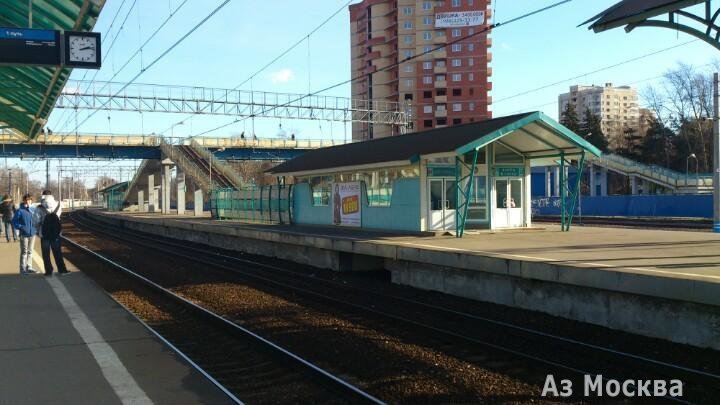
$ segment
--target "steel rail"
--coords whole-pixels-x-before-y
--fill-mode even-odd
[[[124,233],[157,243],[204,255],[265,268],[294,276],[299,276],[315,283],[320,282],[348,290],[352,290],[366,294],[371,294],[376,296],[455,315],[547,338],[615,355],[645,362],[658,366],[665,367],[716,380],[720,383],[720,374],[715,374],[626,352],[553,334],[530,328],[510,323],[451,309],[406,298],[384,294],[373,290],[349,285],[334,281],[320,278],[312,277],[277,266],[261,262],[201,249],[152,237],[145,234],[117,227]],[[233,268],[233,272],[245,274],[246,273]],[[289,286],[295,289],[299,287]]]
[[[147,278],[80,244],[62,235],[62,239],[69,243],[73,246],[109,265],[119,270],[168,297],[196,311],[209,319],[216,321],[250,338],[268,348],[286,357],[335,386],[340,388],[354,397],[377,404],[385,404],[381,400],[314,364],[232,321],[209,310],[171,291]]]
[[[582,370],[572,366],[554,361],[473,337],[454,332],[385,312],[359,304],[355,304],[300,287],[257,275],[216,263],[216,268],[220,268],[230,272],[263,281],[320,298],[341,305],[358,309],[398,321],[492,348],[501,351],[580,374],[594,374],[586,370]],[[369,290],[352,287],[328,280],[313,278],[313,282],[322,281],[347,288],[369,293],[382,297],[389,298],[451,313],[536,335],[605,352],[611,354],[647,362],[655,365],[677,370],[720,381],[720,376],[700,370],[690,368],[600,346],[572,339],[554,335],[540,331],[444,308],[415,301],[386,295]],[[166,244],[187,251],[192,251],[207,256],[215,256],[264,267],[289,273],[290,271],[274,266],[245,259],[241,259],[197,249],[184,245],[176,245],[115,226],[121,233],[132,234],[133,239],[125,239],[116,234],[99,230],[85,224],[85,226],[97,232],[134,244],[139,244],[135,239],[139,237],[160,244]],[[154,249],[205,264],[198,257],[160,248]],[[691,403],[681,399],[667,396],[669,400],[682,403]],[[610,377],[602,376],[602,379],[607,381]]]

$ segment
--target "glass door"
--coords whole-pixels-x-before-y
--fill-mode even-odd
[[[436,178],[428,180],[429,200],[429,230],[447,230],[455,228],[455,218],[457,206],[457,198],[456,183],[453,178]]]
[[[522,227],[524,222],[523,203],[523,182],[522,178],[495,178],[495,184],[492,219],[494,228]]]

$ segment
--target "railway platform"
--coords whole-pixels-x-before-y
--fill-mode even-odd
[[[147,233],[256,255],[274,257],[312,266],[336,270],[388,270],[394,283],[515,307],[523,308],[639,334],[704,347],[720,348],[720,331],[716,326],[720,319],[720,237],[713,233],[620,228],[576,227],[570,232],[561,232],[558,226],[546,225],[535,229],[500,231],[468,231],[462,240],[448,235],[388,233],[333,227],[243,224],[167,215],[113,213],[93,211],[94,217],[107,223]]]
[[[0,242],[0,317],[2,324],[0,332],[0,403],[16,404],[31,403],[111,404],[116,403],[232,403],[226,395],[158,339],[71,263],[65,262],[72,273],[66,276],[19,275],[18,265],[19,247],[17,243],[6,243],[4,237]],[[42,261],[39,255],[39,241],[36,241],[36,250],[33,256],[33,266],[41,275],[43,271]]]

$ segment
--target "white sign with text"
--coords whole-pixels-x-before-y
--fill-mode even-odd
[[[435,28],[448,28],[459,27],[478,26],[484,24],[484,11],[465,11],[463,12],[453,12],[437,13],[435,16]]]

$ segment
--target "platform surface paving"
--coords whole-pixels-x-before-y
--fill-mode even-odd
[[[49,278],[39,275],[19,276],[19,247],[17,243],[7,243],[0,239],[0,352],[0,404],[26,404],[49,403],[84,404],[145,403],[172,404],[201,403],[230,403],[223,393],[156,338],[93,282],[68,262],[68,267],[73,273],[64,277],[56,276]],[[36,241],[35,268],[43,272],[39,253],[39,241]]]

